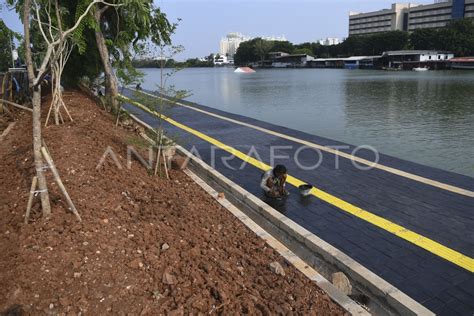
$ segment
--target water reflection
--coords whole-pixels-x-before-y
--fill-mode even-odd
[[[474,121],[474,107],[472,103],[474,79],[467,76],[454,76],[449,72],[433,72],[423,76],[417,73],[407,73],[397,76],[362,76],[355,79],[345,81],[345,96],[346,130],[351,143],[359,143],[365,141],[383,152],[426,164],[466,174],[474,175],[474,138],[472,125]]]
[[[187,69],[176,74],[171,80],[178,88],[191,90],[193,94],[189,100],[224,110],[356,145],[369,144],[386,154],[456,172],[474,176],[474,72],[434,71],[422,73],[410,72],[355,71],[326,69],[289,70],[259,70],[253,74],[234,74],[233,69],[223,68],[211,69]],[[153,88],[158,76],[158,70],[146,70],[147,75],[143,88]]]

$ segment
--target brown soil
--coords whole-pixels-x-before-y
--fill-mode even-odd
[[[0,114],[0,136],[2,133],[8,126],[11,121],[11,119],[5,114]]]
[[[128,170],[125,161],[127,144],[140,144],[134,132],[114,127],[113,118],[80,92],[72,92],[65,99],[76,121],[59,126],[53,126],[43,129],[46,142],[63,180],[84,221],[80,224],[67,209],[63,198],[48,172],[48,183],[52,205],[52,217],[49,221],[41,220],[39,198],[35,199],[31,221],[29,225],[22,224],[33,172],[31,136],[31,116],[27,113],[21,114],[16,125],[0,146],[0,271],[0,312],[22,312],[27,314],[58,313],[84,313],[93,315],[108,312],[119,314],[197,313],[302,314],[343,314],[343,310],[313,283],[291,266],[193,182],[182,171],[172,171],[170,181],[149,175],[146,169],[135,161]],[[124,168],[120,171],[109,158],[99,170],[95,168],[107,147],[111,146]],[[287,274],[283,277],[272,272],[269,266],[274,260],[280,262]],[[161,249],[166,242],[170,249]]]

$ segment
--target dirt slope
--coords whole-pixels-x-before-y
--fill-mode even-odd
[[[114,126],[112,117],[79,92],[74,92],[65,97],[75,121],[61,126],[52,126],[44,129],[45,139],[63,180],[83,219],[83,223],[77,223],[74,216],[66,211],[65,202],[50,174],[48,178],[53,214],[49,222],[39,218],[39,199],[35,200],[31,223],[24,226],[23,219],[31,178],[33,174],[31,135],[31,119],[28,113],[22,114],[17,124],[0,146],[0,312],[22,312],[26,314],[59,313],[101,314],[107,312],[118,314],[180,314],[197,313],[300,314],[325,315],[343,314],[342,310],[319,289],[280,257],[180,171],[172,171],[170,181],[150,176],[145,168],[135,161],[128,170],[125,160],[127,144],[142,145],[135,133]],[[98,171],[96,167],[108,145],[116,153],[122,166],[121,171],[109,158]],[[284,277],[271,272],[269,263],[279,261],[287,273]]]

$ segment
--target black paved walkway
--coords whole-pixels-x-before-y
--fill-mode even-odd
[[[301,199],[294,187],[288,185],[291,195],[285,204],[275,206],[288,217],[345,253],[437,314],[452,315],[474,315],[474,275],[472,266],[462,267],[378,227],[317,198]],[[274,163],[285,163],[291,175],[316,186],[320,189],[350,203],[435,241],[472,259],[474,255],[474,198],[438,188],[376,169],[365,171],[355,168],[349,159],[339,158],[339,168],[335,169],[335,158],[333,154],[322,152],[322,163],[317,169],[309,171],[300,170],[293,159],[277,159]],[[246,153],[254,146],[261,160],[270,165],[270,146],[287,146],[274,151],[280,155],[294,156],[300,145],[291,141],[180,106],[175,106],[166,114],[176,121]],[[203,160],[210,164],[214,161],[214,168],[250,192],[263,198],[258,184],[262,171],[248,163],[238,172],[228,167],[239,168],[243,161],[237,158],[227,160],[227,165],[221,158],[230,156],[228,152],[215,148],[208,142],[166,122],[167,133],[173,135],[183,147],[191,149],[194,145]],[[474,192],[474,179],[381,154],[379,163]],[[342,143],[199,105],[183,102],[204,110],[326,146],[347,145]],[[126,105],[128,109],[150,125],[156,125],[158,119],[132,105]],[[302,150],[298,159],[305,166],[313,165],[318,158],[313,150]],[[373,152],[361,150],[356,155],[373,160]],[[340,150],[351,153],[354,147],[349,145],[348,149]],[[126,95],[133,97],[129,90]]]

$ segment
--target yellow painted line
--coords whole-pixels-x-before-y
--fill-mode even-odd
[[[314,187],[311,191],[312,195],[348,213],[374,225],[397,236],[463,268],[470,272],[474,272],[474,259],[421,235],[379,216],[358,207],[326,192]],[[128,98],[123,97],[138,107],[156,116],[161,117],[165,121],[206,141],[221,149],[226,151],[244,161],[264,171],[271,169],[271,166],[248,155],[205,134],[149,109],[143,105]],[[305,182],[288,174],[287,182],[293,186],[297,187]]]
[[[381,164],[370,161],[335,149],[314,143],[291,136],[254,125],[233,119],[217,114],[177,102],[176,104],[198,112],[253,129],[272,135],[298,143],[303,145],[321,150],[356,162],[406,178],[451,192],[470,197],[474,197],[474,191],[469,190],[454,186],[414,174]],[[160,97],[142,91],[140,92],[155,98],[160,98]]]

